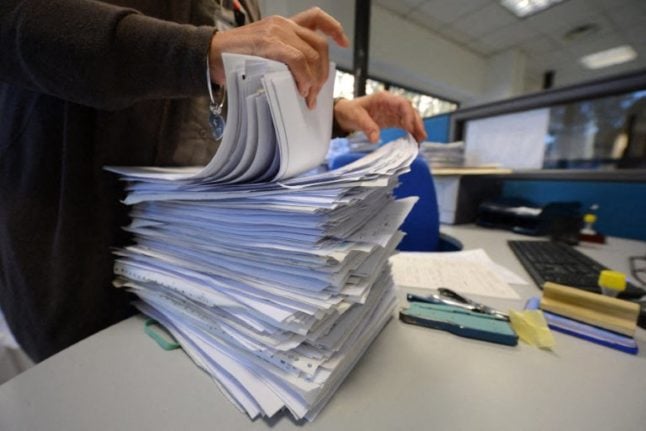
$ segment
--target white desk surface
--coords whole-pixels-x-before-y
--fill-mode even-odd
[[[516,348],[457,337],[448,333],[404,324],[393,317],[314,423],[296,424],[286,414],[273,419],[251,421],[226,400],[214,383],[179,350],[168,352],[162,350],[143,332],[143,318],[134,317],[109,328],[69,348],[0,386],[0,430],[187,430],[286,430],[300,428],[318,430],[645,430],[646,423],[646,331],[638,330],[637,338],[642,350],[637,357],[555,332],[557,346],[552,353],[520,343]],[[520,274],[528,277],[505,243],[506,239],[521,236],[469,226],[444,226],[442,231],[461,240],[466,248],[485,248],[492,258]],[[627,271],[627,256],[643,254],[646,250],[644,242],[611,239],[607,246],[586,248],[585,253],[615,269]],[[521,308],[525,299],[540,294],[536,286],[515,286],[523,299],[519,301],[485,300],[490,306]]]

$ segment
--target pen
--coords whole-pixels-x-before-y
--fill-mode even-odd
[[[428,296],[424,296],[413,294],[407,294],[407,300],[410,302],[420,302],[425,303],[447,305],[457,307],[474,312],[480,313],[495,318],[495,319],[508,321],[510,319],[506,314],[492,308],[464,298],[467,302],[457,300],[440,296],[441,295],[432,294]]]

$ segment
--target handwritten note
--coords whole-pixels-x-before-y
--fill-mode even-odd
[[[509,299],[520,299],[519,295],[499,276],[484,263],[455,253],[400,253],[390,258],[395,284],[399,286],[428,289],[436,289],[440,287],[446,287],[468,295],[468,294]]]

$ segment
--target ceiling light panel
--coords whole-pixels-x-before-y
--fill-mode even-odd
[[[625,45],[587,55],[581,58],[580,61],[587,69],[598,69],[615,65],[631,61],[638,57],[636,52],[630,45]]]
[[[554,5],[562,2],[564,0],[501,0],[499,4],[506,8],[519,18],[524,18],[546,9]]]

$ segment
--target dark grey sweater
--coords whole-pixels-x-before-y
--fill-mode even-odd
[[[189,146],[209,139],[208,124],[195,114],[205,106],[206,84],[205,60],[213,29],[214,1],[150,0],[114,1],[112,5],[86,0],[1,0],[0,5],[0,305],[20,345],[37,362],[130,314],[127,295],[111,286],[113,258],[109,247],[124,245],[128,238],[119,228],[128,223],[127,208],[119,203],[124,194],[117,178],[101,169],[105,165],[161,165],[177,162],[203,162],[211,156],[206,150],[189,151],[187,158],[177,152],[180,141]]]

